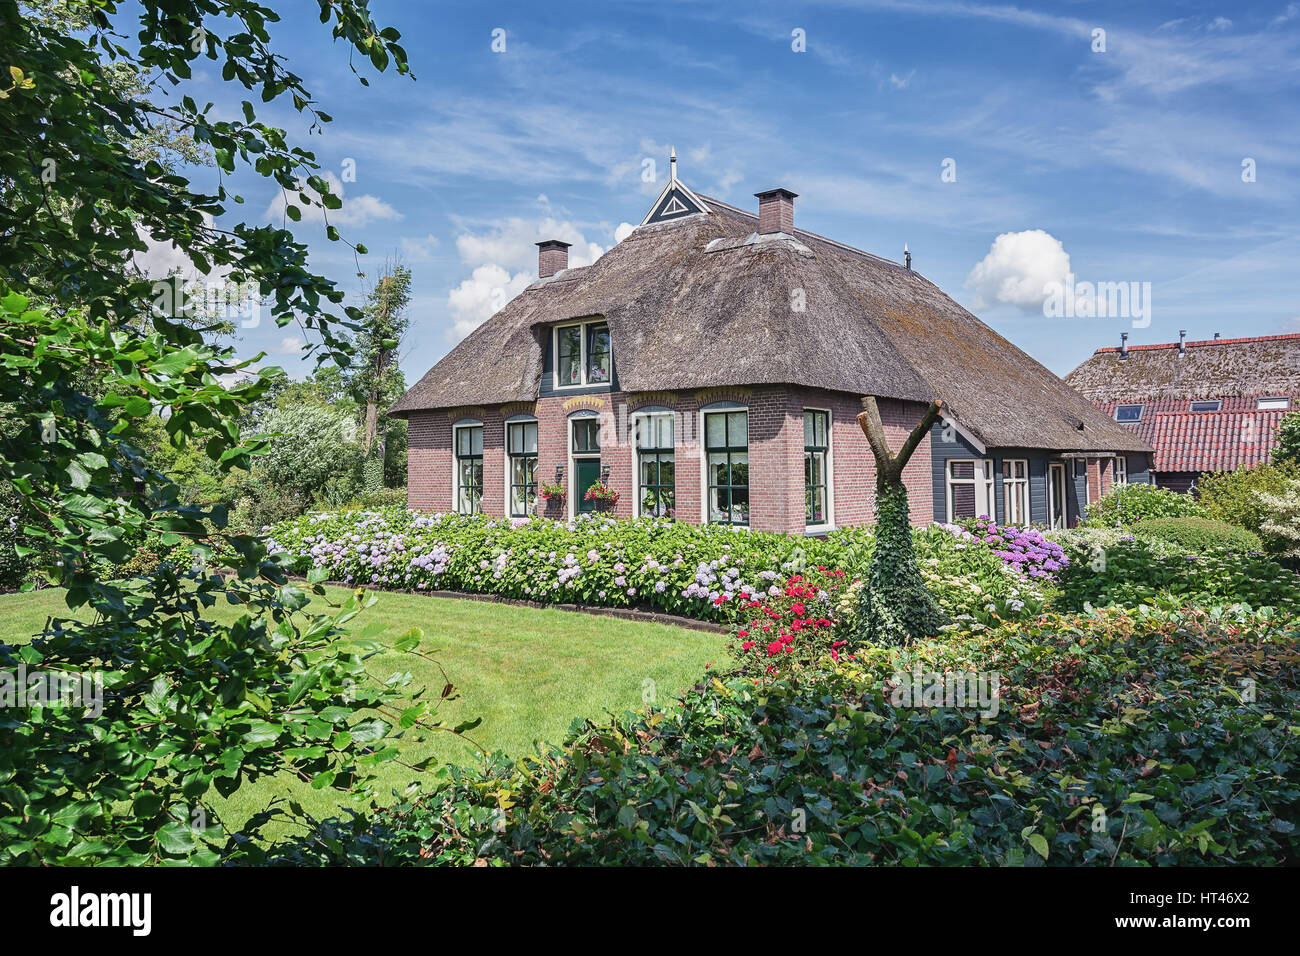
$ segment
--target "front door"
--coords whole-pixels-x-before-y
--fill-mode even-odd
[[[575,486],[574,490],[575,510],[580,513],[594,511],[596,502],[585,499],[586,491],[593,485],[599,483],[601,471],[601,463],[599,458],[583,458],[575,460]]]
[[[1049,524],[1051,529],[1064,529],[1066,525],[1066,474],[1065,465],[1061,463],[1050,463],[1049,468],[1048,497]]]

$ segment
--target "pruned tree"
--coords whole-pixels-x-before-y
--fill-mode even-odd
[[[942,411],[942,401],[932,402],[921,421],[913,428],[897,454],[891,452],[875,398],[868,396],[864,402],[864,411],[856,417],[872,450],[876,467],[876,540],[862,593],[860,618],[863,623],[863,638],[875,643],[901,643],[904,639],[932,635],[946,622],[946,618],[922,580],[913,547],[907,491],[902,478],[903,469]]]
[[[404,390],[405,383],[398,365],[398,355],[402,339],[410,325],[407,310],[410,301],[412,274],[408,267],[399,264],[385,268],[367,297],[363,326],[356,340],[357,361],[353,387],[355,396],[364,408],[362,445],[366,455],[365,482],[367,492],[384,488],[384,466],[387,450],[388,419],[384,411]]]

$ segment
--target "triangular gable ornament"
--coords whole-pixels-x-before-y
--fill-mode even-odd
[[[644,225],[671,220],[698,213],[710,213],[709,207],[677,178],[676,155],[673,148],[670,153],[670,180],[640,225]]]

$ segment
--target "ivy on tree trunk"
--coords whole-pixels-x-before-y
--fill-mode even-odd
[[[907,491],[902,479],[903,468],[940,414],[943,402],[931,403],[920,423],[911,432],[896,456],[890,452],[875,397],[868,397],[864,402],[865,410],[856,417],[872,450],[876,465],[876,542],[861,596],[860,617],[863,623],[863,638],[869,642],[897,644],[908,638],[932,635],[946,622],[946,618],[922,580],[913,547]]]

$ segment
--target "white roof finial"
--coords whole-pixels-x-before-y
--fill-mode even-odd
[[[676,165],[677,161],[675,147],[670,146],[670,179],[675,181],[677,177]]]

